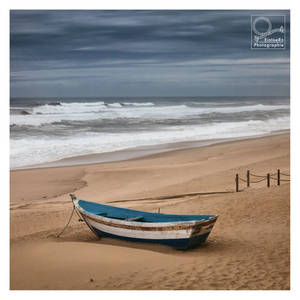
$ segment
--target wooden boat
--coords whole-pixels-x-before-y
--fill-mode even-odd
[[[132,241],[147,242],[163,244],[169,245],[181,249],[185,249],[193,247],[201,243],[205,242],[213,227],[217,219],[218,215],[182,215],[170,214],[152,213],[116,207],[77,199],[75,195],[71,195],[74,206],[76,210],[93,232],[98,236],[117,238]]]

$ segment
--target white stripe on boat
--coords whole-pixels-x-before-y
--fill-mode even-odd
[[[117,227],[114,227],[96,222],[88,217],[85,216],[85,220],[93,227],[99,230],[110,234],[132,238],[149,239],[176,239],[189,238],[192,236],[198,236],[211,231],[211,228],[201,228],[201,230],[195,234],[193,234],[193,228],[186,230],[155,231],[151,231],[135,230]],[[204,227],[209,227],[208,225]]]

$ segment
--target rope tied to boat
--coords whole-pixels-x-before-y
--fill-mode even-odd
[[[75,209],[74,203],[73,205],[73,209],[70,217],[67,223],[61,232],[55,236],[58,238],[62,235],[67,228],[70,223],[71,220],[73,216]]]
[[[73,199],[76,197],[72,194],[70,194],[72,200],[73,208],[73,209],[68,221],[60,233],[56,235],[51,235],[47,236],[47,238],[51,236],[56,236],[54,237],[59,238],[65,231],[69,225],[74,214],[74,210],[75,211],[79,218],[78,220],[79,222],[83,222],[82,218],[81,217],[78,213],[75,207],[75,203],[74,205]]]

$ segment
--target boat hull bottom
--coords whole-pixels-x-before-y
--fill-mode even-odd
[[[144,239],[128,237],[120,236],[105,232],[101,231],[98,229],[92,226],[93,231],[100,237],[106,237],[119,239],[129,241],[136,242],[140,242],[153,243],[166,245],[171,246],[177,249],[182,250],[193,248],[205,242],[210,233],[210,232],[205,233],[202,235],[197,236],[189,238],[177,239]]]

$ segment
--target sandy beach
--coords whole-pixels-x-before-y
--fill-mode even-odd
[[[290,288],[290,183],[284,180],[279,187],[274,179],[268,189],[265,181],[246,187],[245,183],[240,183],[241,192],[236,193],[234,179],[237,172],[244,178],[247,170],[260,175],[274,173],[279,169],[284,173],[290,173],[290,133],[285,133],[271,136],[220,143],[207,146],[176,150],[120,161],[83,165],[10,171],[10,288],[14,290],[39,289],[95,289],[104,290],[193,289],[197,290],[264,289],[286,290]],[[200,214],[218,214],[219,218],[206,243],[194,249],[182,252],[166,246],[121,241],[107,238],[98,239],[85,224],[74,217],[66,231],[59,239],[55,237],[67,222],[72,210],[72,204],[69,196],[71,192],[81,199],[153,212],[169,213]]]

